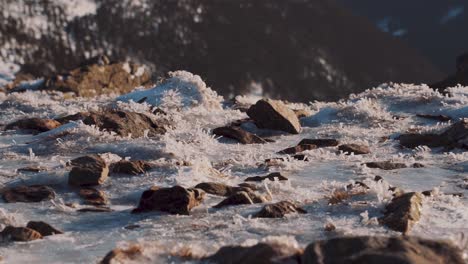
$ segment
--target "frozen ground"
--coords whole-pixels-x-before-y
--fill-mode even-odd
[[[468,116],[468,87],[452,88],[453,97],[446,97],[425,86],[390,84],[356,95],[337,103],[312,102],[308,105],[290,104],[292,108],[308,108],[315,114],[301,120],[304,128],[300,135],[289,135],[258,129],[252,124],[245,124],[244,128],[269,136],[277,142],[260,145],[240,145],[228,140],[215,138],[209,130],[248,116],[238,110],[233,110],[197,77],[180,71],[175,77],[204,89],[199,95],[185,85],[177,92],[177,80],[163,91],[147,92],[143,96],[155,96],[150,102],[166,111],[176,125],[160,138],[122,138],[80,123],[70,123],[55,130],[36,135],[18,134],[8,130],[0,134],[0,184],[7,185],[40,183],[53,186],[58,195],[54,201],[38,203],[0,203],[0,227],[6,224],[24,225],[31,220],[43,220],[66,232],[27,243],[0,244],[0,255],[9,263],[94,263],[115,247],[136,243],[144,245],[144,253],[151,263],[184,262],[172,256],[189,248],[195,256],[209,254],[226,244],[251,244],[261,240],[278,238],[288,243],[303,246],[315,240],[340,235],[395,235],[399,234],[378,224],[376,219],[391,196],[386,183],[375,183],[372,179],[379,174],[391,185],[410,191],[436,190],[435,195],[424,199],[422,219],[409,234],[435,239],[449,239],[466,251],[468,243],[467,235],[468,153],[457,150],[450,152],[422,147],[415,150],[401,149],[394,137],[406,131],[440,131],[451,124],[417,118],[416,114],[444,114],[456,119]],[[234,185],[242,182],[248,176],[262,175],[278,171],[289,178],[288,182],[266,182],[259,185],[263,193],[271,193],[274,202],[286,199],[298,201],[309,213],[304,215],[290,215],[283,219],[254,219],[249,216],[258,211],[263,205],[235,206],[219,210],[211,208],[223,198],[210,196],[188,216],[179,216],[156,213],[137,215],[130,214],[130,210],[136,206],[142,191],[153,185],[166,186],[181,185],[188,188],[205,181],[215,181]],[[101,187],[110,197],[112,213],[80,213],[64,204],[72,202],[81,203],[80,198],[67,185],[67,170],[64,165],[70,159],[88,153],[99,153],[109,160],[124,158],[150,160],[160,165],[145,175],[126,177],[112,177]],[[129,100],[143,95],[141,91],[119,98],[127,102],[117,102],[116,98],[104,97],[89,99],[64,99],[62,94],[49,94],[36,91],[17,94],[0,94],[0,123],[4,124],[20,118],[36,116],[52,118],[111,105],[118,108],[148,113],[152,105],[135,103]],[[336,148],[323,148],[305,152],[310,161],[287,160],[268,167],[263,161],[267,158],[278,156],[275,152],[294,145],[304,138],[335,138],[344,143],[361,143],[370,145],[372,154],[360,156],[347,156],[336,152]],[[356,180],[364,181],[371,188],[369,193],[338,205],[328,205],[326,198],[335,190],[342,188]],[[388,171],[366,168],[362,162],[392,160],[410,165],[416,162],[424,164],[425,168],[410,168]],[[19,173],[16,169],[34,164],[49,168],[45,173]],[[333,233],[323,231],[326,223],[333,223],[338,229]],[[237,98],[243,103],[255,102],[251,96]],[[464,193],[462,199],[444,193]],[[130,225],[140,225],[134,229],[124,228]],[[186,161],[189,165],[181,166],[182,161]],[[194,97],[199,103],[190,103]]]

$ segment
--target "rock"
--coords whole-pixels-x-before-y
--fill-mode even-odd
[[[335,139],[302,139],[299,143],[298,145],[304,145],[308,144],[310,145],[314,145],[318,148],[327,147],[332,147],[337,146],[339,145],[339,141]]]
[[[301,126],[297,117],[293,111],[280,101],[266,99],[264,100],[259,100],[255,105],[251,106],[247,112],[248,116],[253,119],[258,128],[262,128],[282,131],[294,134],[297,134],[301,132]]]
[[[436,241],[413,237],[404,236],[394,237],[366,236],[360,237],[341,237],[328,240],[313,242],[307,246],[302,256],[300,263],[305,264],[366,263],[384,263],[427,264],[431,264],[435,263],[442,264],[447,263],[456,264],[460,264],[464,263],[459,249],[452,245],[446,242]]]
[[[45,132],[56,128],[60,126],[62,124],[57,121],[52,119],[32,118],[26,118],[28,119],[23,119],[15,121],[5,126],[5,130],[19,130],[17,129],[31,131],[37,133]]]
[[[408,148],[415,148],[419,146],[437,147],[441,147],[447,145],[448,141],[445,140],[438,135],[436,134],[416,134],[412,133],[410,134],[403,134],[398,137],[401,146]]]
[[[452,148],[457,147],[464,148],[468,147],[468,120],[464,119],[452,125],[441,134],[403,134],[398,137],[401,145],[405,147],[412,148],[423,145],[430,147],[441,147]]]
[[[308,117],[312,115],[312,112],[310,110],[306,109],[293,109],[294,112],[297,117],[297,118],[301,119],[300,118]]]
[[[421,168],[426,167],[422,164],[420,163],[415,163],[411,166],[414,168]]]
[[[76,211],[79,212],[92,212],[99,213],[112,212],[113,210],[111,208],[107,207],[85,207],[80,209]]]
[[[285,216],[286,214],[295,213],[299,213],[303,214],[307,213],[307,211],[291,202],[287,201],[280,201],[280,202],[272,204],[265,205],[263,209],[256,214],[255,213],[254,217],[263,218],[281,218]]]
[[[58,234],[63,234],[63,232],[59,230],[44,222],[40,221],[31,221],[27,223],[27,228],[29,228],[38,232],[43,236],[48,236]]]
[[[20,186],[7,189],[3,191],[3,198],[6,202],[10,203],[17,202],[39,202],[54,199],[55,197],[55,192],[51,187],[43,185],[33,185],[29,186]]]
[[[68,184],[76,186],[86,186],[99,185],[103,183],[108,178],[109,169],[106,163],[100,156],[95,154],[89,155],[77,158],[71,161],[73,167],[69,174]]]
[[[267,179],[271,181],[276,181],[274,180],[282,181],[286,181],[289,179],[281,174],[280,172],[273,172],[275,173],[271,173],[265,176],[259,176],[249,177],[244,180],[244,181],[248,182],[249,181],[263,181]]]
[[[198,205],[204,200],[205,192],[199,189],[187,189],[180,186],[173,186],[175,187],[165,188],[153,187],[150,189],[143,192],[138,207],[132,211],[136,213],[151,211],[160,211],[167,212],[171,214],[176,214],[189,215],[190,210]]]
[[[213,134],[220,136],[223,136],[229,138],[234,139],[243,144],[261,144],[266,143],[266,141],[260,137],[256,135],[244,130],[240,127],[236,126],[230,126],[228,127],[220,127],[213,130]]]
[[[198,184],[193,188],[204,190],[207,193],[220,196],[229,196],[237,192],[242,191],[250,191],[251,189],[247,187],[235,187],[226,185],[221,183],[209,182],[206,182]]]
[[[462,146],[463,145],[468,146],[468,119],[464,119],[452,125],[440,135],[440,137],[454,145],[458,146]]]
[[[429,119],[435,120],[443,122],[446,122],[452,120],[452,118],[448,116],[444,115],[438,115],[422,114],[418,114],[415,116],[419,117]]]
[[[20,172],[33,172],[35,173],[44,171],[48,170],[46,168],[39,166],[29,166],[27,167],[23,167],[18,169],[17,171]]]
[[[339,150],[345,152],[343,153],[349,154],[353,153],[356,155],[370,154],[370,150],[368,146],[361,145],[355,144],[343,144],[338,147]]]
[[[145,161],[139,160],[132,161],[126,160],[121,160],[111,165],[111,173],[114,174],[122,174],[137,175],[142,174],[146,172],[152,168],[151,164]]]
[[[392,170],[404,168],[407,168],[406,164],[402,163],[394,163],[390,161],[385,161],[381,162],[369,162],[365,163],[366,166],[370,168],[376,168],[384,170]]]
[[[101,260],[100,264],[107,264],[120,263],[135,262],[148,261],[147,257],[143,256],[143,249],[138,245],[133,245],[125,249],[117,248],[111,251]]]
[[[100,206],[108,204],[108,202],[107,195],[102,191],[98,190],[94,188],[84,188],[80,189],[79,194],[84,200],[85,198],[85,203],[89,205]]]
[[[326,232],[330,232],[336,230],[336,226],[335,225],[331,223],[327,223],[326,225],[325,223],[324,229]]]
[[[296,146],[288,148],[287,148],[278,152],[278,154],[288,154],[290,155],[302,152],[308,150],[316,149],[317,147],[316,145],[306,144],[301,144]]]
[[[38,232],[32,229],[24,227],[20,227],[6,226],[0,234],[0,238],[1,237],[6,240],[19,241],[30,241],[43,238],[42,237],[42,235]]]
[[[226,263],[233,264],[262,264],[285,263],[298,263],[298,257],[301,251],[286,244],[259,243],[251,247],[235,246],[225,246],[221,248],[214,254],[204,259],[202,259],[203,263],[209,263],[222,264]]]
[[[410,193],[406,193],[392,199],[392,201],[387,205],[385,209],[384,216],[380,219],[379,219],[381,223],[387,226],[391,229],[399,232],[408,233],[413,226],[420,218],[422,203],[422,193],[411,192]]]
[[[240,191],[240,192],[235,193],[225,199],[218,204],[213,207],[216,208],[221,208],[226,206],[237,205],[248,204],[261,203],[268,202],[268,199],[265,197],[257,194],[253,192]]]
[[[447,78],[443,80],[433,84],[429,85],[431,88],[434,88],[443,92],[444,92],[446,88],[453,87],[458,86],[456,85],[468,86],[468,66],[467,68],[468,60],[468,52],[457,57],[456,64],[456,73],[447,77]]]

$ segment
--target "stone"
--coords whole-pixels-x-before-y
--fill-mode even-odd
[[[146,172],[152,168],[151,164],[145,161],[139,160],[132,161],[126,160],[121,160],[111,165],[111,174],[120,174],[137,175],[142,174]]]
[[[125,263],[130,262],[148,261],[147,257],[143,257],[143,249],[138,245],[132,245],[125,249],[118,248],[114,249],[107,254],[99,263],[102,264]]]
[[[20,172],[31,172],[35,173],[44,171],[48,170],[46,168],[39,166],[29,166],[27,167],[23,167],[18,169],[17,171]]]
[[[298,145],[303,145],[305,144],[314,145],[318,148],[327,147],[334,147],[339,145],[339,141],[335,139],[307,139],[307,138],[301,140]]]
[[[316,145],[306,144],[301,144],[296,146],[284,149],[278,152],[278,154],[288,154],[290,155],[298,153],[309,150],[316,149],[317,147]]]
[[[199,189],[184,188],[180,186],[176,186],[168,188],[152,187],[152,188],[143,192],[138,207],[132,211],[136,213],[152,211],[160,211],[174,214],[189,215],[191,209],[199,205],[204,200],[205,192]]]
[[[392,201],[386,206],[384,216],[378,220],[383,224],[389,227],[390,229],[404,233],[408,233],[414,225],[416,223],[419,221],[421,213],[422,202],[423,196],[421,193],[413,192],[403,194],[392,199]]]
[[[288,201],[282,201],[272,204],[265,205],[262,210],[255,214],[254,217],[263,218],[281,218],[285,216],[286,214],[297,213],[303,214],[307,213],[307,211],[293,203]]]
[[[464,145],[462,144],[468,145],[468,119],[464,119],[458,122],[457,122],[452,125],[442,133],[441,132],[440,137],[446,140],[454,145]]]
[[[289,179],[281,174],[280,172],[274,172],[264,176],[255,176],[246,178],[244,181],[248,182],[251,181],[263,181],[267,179],[271,181],[277,181],[275,180],[282,181],[286,181]]]
[[[359,237],[340,237],[311,243],[306,248],[301,258],[300,264],[327,264],[350,263],[380,263],[391,264],[395,263],[416,264],[443,264],[447,263],[456,264],[460,264],[464,263],[460,250],[454,246],[447,242],[430,240],[408,236],[389,237],[375,236],[363,236]]]
[[[63,234],[63,232],[53,227],[47,223],[40,221],[31,221],[29,222],[28,222],[26,227],[36,231],[40,233],[43,236],[48,236],[58,234]]]
[[[84,200],[85,198],[85,203],[89,205],[99,206],[106,205],[108,204],[108,200],[107,196],[103,191],[97,190],[98,189],[87,187],[89,188],[84,188],[80,189],[79,194]]]
[[[68,183],[69,185],[78,186],[87,186],[100,185],[104,183],[108,176],[109,169],[106,163],[100,156],[95,154],[89,155],[77,158],[71,161],[72,169],[69,174]]]
[[[438,135],[436,134],[417,134],[411,133],[409,134],[403,134],[398,137],[401,146],[408,148],[415,148],[419,146],[437,147],[441,147],[447,145],[448,141],[445,140]]]
[[[19,241],[30,241],[43,238],[42,237],[42,235],[38,232],[32,229],[25,227],[20,227],[6,226],[0,234],[0,238],[1,237],[6,240]]]
[[[253,192],[240,191],[231,195],[213,207],[216,208],[221,208],[226,206],[237,205],[247,204],[262,203],[268,202],[268,199],[265,197],[257,194]]]
[[[424,164],[419,163],[415,163],[411,166],[414,168],[421,168],[425,167]]]
[[[254,134],[244,130],[240,127],[236,126],[230,126],[228,127],[220,127],[213,130],[213,134],[233,139],[243,144],[263,144],[267,142],[262,138]]]
[[[468,148],[468,120],[464,119],[460,121],[455,123],[448,128],[440,134],[403,134],[398,137],[398,139],[403,147],[412,148],[423,145],[430,147],[443,147],[451,149],[455,147],[464,148]]]
[[[349,154],[353,153],[356,155],[370,154],[370,150],[368,146],[355,144],[343,144],[338,147],[338,149],[344,153]]]
[[[98,213],[113,212],[113,210],[111,208],[107,207],[85,207],[80,209],[76,211],[79,212],[93,212]]]
[[[440,115],[422,114],[418,114],[415,116],[422,118],[434,120],[438,121],[445,122],[452,120],[452,118],[448,116],[444,115]]]
[[[13,122],[5,126],[5,130],[19,130],[17,129],[31,131],[35,133],[39,133],[48,131],[56,128],[60,126],[62,124],[61,123],[57,121],[52,119],[32,118],[27,118],[25,119],[21,119]]]
[[[253,119],[257,127],[267,129],[278,130],[286,132],[293,134],[299,134],[301,131],[301,126],[299,120],[293,111],[286,106],[283,102],[269,99],[262,99],[248,109],[247,114],[249,117]]]
[[[17,202],[26,202],[24,203],[33,202],[39,202],[54,199],[55,197],[55,192],[51,187],[43,185],[34,185],[28,186],[22,185],[24,186],[20,186],[11,188],[3,190],[3,198],[6,202],[10,203]]]
[[[251,189],[247,187],[239,187],[229,186],[221,183],[209,182],[203,182],[205,183],[200,183],[195,186],[194,188],[203,190],[205,193],[221,196],[229,196],[237,192],[242,191],[250,191]]]
[[[312,112],[310,110],[306,109],[293,109],[294,112],[298,119],[302,118],[312,116]]]
[[[402,163],[394,163],[390,161],[385,161],[381,162],[369,162],[365,163],[366,166],[370,168],[376,168],[384,170],[392,170],[404,168],[407,168],[406,164]]]
[[[326,223],[324,227],[324,230],[327,232],[335,231],[336,230],[336,226],[334,224],[330,223]]]

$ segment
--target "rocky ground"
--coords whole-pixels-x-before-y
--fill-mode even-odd
[[[172,72],[157,84],[150,84],[145,67],[130,63],[115,63],[101,56],[72,71],[41,79],[20,76],[5,85],[0,95],[0,157],[1,208],[0,216],[0,258],[6,263],[96,263],[180,263],[184,262],[243,263],[465,263],[468,251],[467,231],[468,154],[468,87],[446,88],[442,94],[426,86],[386,84],[337,102],[302,104],[272,100],[252,95],[239,96],[233,101],[226,101],[207,86],[199,76],[183,71]]]

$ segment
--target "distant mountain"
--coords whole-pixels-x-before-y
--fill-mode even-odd
[[[354,15],[333,0],[291,0],[287,1],[227,0],[132,1],[128,0],[80,0],[35,2],[24,0],[7,0],[0,3],[0,61],[11,61],[22,65],[22,71],[32,73],[38,76],[74,67],[86,58],[103,53],[115,59],[130,59],[150,65],[156,76],[162,76],[169,70],[184,69],[201,75],[207,83],[223,95],[230,95],[248,92],[252,84],[262,84],[264,92],[273,97],[305,102],[316,99],[325,100],[334,100],[388,81],[400,82],[427,83],[441,79],[442,75],[432,63],[402,42],[376,28],[369,20]]]
[[[381,30],[403,40],[429,58],[446,73],[452,73],[455,69],[454,61],[457,56],[468,51],[468,0],[413,0],[409,1],[405,0],[380,1],[370,0],[340,0],[338,1],[352,10],[355,14],[365,16],[375,23]]]

